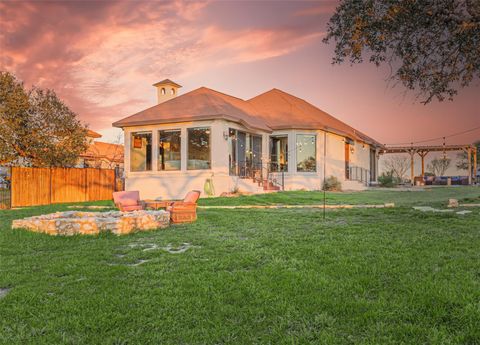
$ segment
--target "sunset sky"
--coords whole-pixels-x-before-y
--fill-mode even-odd
[[[12,72],[28,86],[35,85],[54,89],[79,117],[110,141],[116,137],[110,123],[156,104],[156,94],[152,84],[167,77],[182,85],[182,93],[204,86],[246,99],[273,88],[278,88],[304,99],[383,143],[390,144],[440,137],[480,126],[480,84],[477,79],[469,88],[461,90],[453,102],[434,102],[425,106],[410,92],[406,93],[402,86],[393,87],[386,82],[389,71],[387,67],[377,68],[367,63],[353,66],[331,64],[333,46],[322,43],[328,20],[336,5],[337,1],[247,2],[165,2],[148,1],[114,2],[102,1],[22,2],[0,2],[0,69]],[[467,143],[480,138],[480,129],[467,134],[448,139],[446,144]]]

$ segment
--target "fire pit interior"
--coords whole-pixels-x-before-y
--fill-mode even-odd
[[[123,212],[116,211],[106,212],[82,212],[74,211],[60,212],[21,219],[12,221],[12,228],[23,228],[32,231],[46,233],[52,235],[98,234],[102,232],[111,232],[118,235],[130,233],[134,231],[144,231],[168,227],[170,220],[170,214],[166,211],[161,210],[157,211],[145,211]]]

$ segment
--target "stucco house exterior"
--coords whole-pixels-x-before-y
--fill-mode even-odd
[[[378,154],[381,144],[300,98],[274,88],[247,101],[205,87],[201,87],[185,94],[178,96],[179,85],[167,79],[153,85],[157,88],[158,104],[114,123],[113,126],[123,128],[125,137],[125,180],[127,190],[139,190],[143,198],[181,198],[190,190],[202,190],[203,194],[218,195],[234,191],[258,193],[273,190],[318,190],[322,188],[323,176],[335,176],[341,181],[344,189],[360,190],[377,179],[378,167]]]

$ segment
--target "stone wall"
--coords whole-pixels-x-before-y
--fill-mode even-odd
[[[136,231],[145,231],[168,227],[171,219],[168,211],[159,210],[161,211],[144,211],[122,212],[117,211],[105,212],[79,212],[75,211],[59,212],[45,215],[30,217],[12,221],[12,228],[16,229],[21,228],[36,232],[46,233],[52,235],[66,235],[66,236],[79,234],[88,235],[94,235],[103,232],[111,232],[118,235],[127,234]]]

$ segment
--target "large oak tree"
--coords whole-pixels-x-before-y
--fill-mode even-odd
[[[386,62],[392,67],[391,79],[402,83],[406,88],[417,91],[424,104],[435,98],[441,101],[446,98],[452,99],[460,87],[468,86],[474,79],[480,77],[480,0],[342,0],[328,23],[327,32],[324,42],[335,41],[335,50],[334,63],[341,63],[348,59],[352,64],[361,62],[366,58],[377,66]]]
[[[0,71],[0,164],[17,164],[33,166],[74,166],[81,153],[85,152],[87,145],[86,136],[87,130],[77,118],[75,113],[68,108],[56,95],[54,91],[34,87],[27,91],[23,84],[10,73]]]

